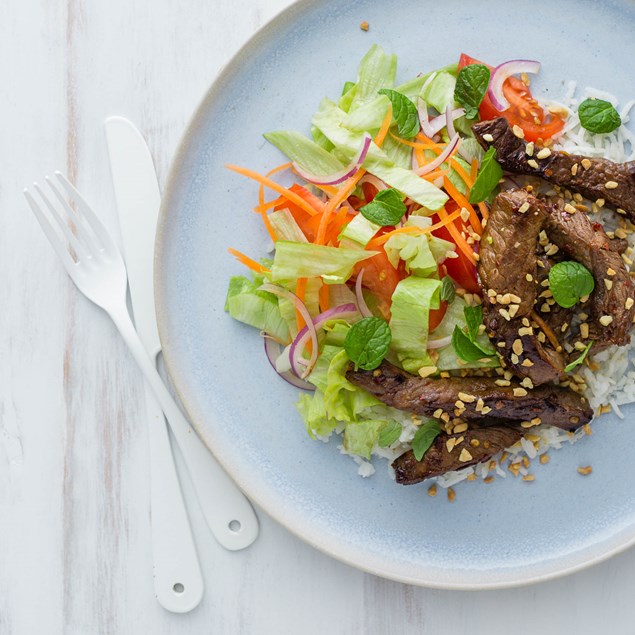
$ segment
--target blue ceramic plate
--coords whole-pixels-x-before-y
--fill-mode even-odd
[[[507,0],[460,1],[384,0],[309,0],[293,5],[254,36],[216,80],[193,118],[171,170],[158,233],[156,283],[160,332],[168,366],[182,399],[199,433],[244,491],[278,521],[317,548],[356,567],[403,582],[447,588],[479,588],[512,586],[570,573],[618,552],[635,542],[635,463],[626,451],[635,440],[630,408],[625,422],[606,415],[594,428],[594,436],[552,454],[549,465],[535,467],[536,481],[530,484],[513,478],[459,484],[455,503],[426,496],[426,486],[399,487],[390,479],[383,463],[377,462],[377,474],[365,480],[357,476],[355,464],[331,445],[310,440],[294,407],[298,394],[271,371],[257,332],[230,319],[223,309],[228,277],[244,271],[226,252],[228,245],[263,257],[269,240],[251,209],[257,197],[257,186],[222,167],[226,161],[264,171],[281,162],[281,154],[262,139],[262,132],[289,127],[307,132],[309,118],[323,96],[337,96],[344,81],[354,79],[358,62],[373,42],[399,55],[399,80],[456,61],[462,50],[493,63],[516,58],[540,59],[544,65],[536,88],[559,98],[568,79],[614,92],[623,102],[635,96],[630,60],[635,56],[635,3],[624,0],[594,1],[535,0],[520,11]],[[581,478],[576,467],[592,464],[593,476]],[[362,19],[371,24],[368,33],[358,28]]]

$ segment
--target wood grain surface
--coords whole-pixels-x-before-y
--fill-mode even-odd
[[[0,25],[0,223],[0,635],[384,634],[586,634],[633,635],[632,607],[635,590],[635,550],[566,579],[520,589],[485,592],[448,592],[407,586],[364,574],[315,551],[260,512],[261,536],[250,549],[235,553],[222,550],[206,530],[185,475],[183,480],[206,582],[206,594],[199,608],[186,615],[166,613],[154,600],[151,576],[147,442],[141,376],[107,317],[77,293],[27,209],[21,193],[24,186],[54,169],[64,170],[96,206],[110,231],[120,240],[102,125],[106,115],[120,114],[131,118],[146,137],[163,183],[172,153],[191,113],[218,70],[256,29],[291,2],[284,0],[4,0]]]

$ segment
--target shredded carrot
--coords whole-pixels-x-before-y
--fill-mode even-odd
[[[440,147],[444,147],[441,145],[433,142],[429,143],[419,143],[410,141],[402,138],[392,133],[390,133],[393,138],[398,142],[416,149],[430,149]]]
[[[254,207],[253,210],[255,213],[260,214],[264,211],[267,211],[287,201],[286,200],[285,197],[281,196],[277,198],[270,201],[265,202]]]
[[[314,215],[318,212],[301,197],[292,191],[282,186],[269,178],[249,169],[238,166],[228,164],[225,166],[229,169],[254,180],[277,192],[283,196],[288,200],[293,202],[309,214]]]
[[[429,181],[433,181],[437,178],[446,176],[448,172],[448,170],[441,168],[424,175],[421,177]]]
[[[318,184],[312,183],[313,186],[318,189],[324,192],[330,196],[331,196],[337,193],[337,187],[330,185]]]
[[[374,140],[375,144],[380,148],[389,130],[391,124],[393,111],[392,104],[389,104],[388,110],[383,121],[381,126]]]
[[[471,187],[476,179],[478,170],[478,158],[477,160],[476,158],[472,160],[470,167],[470,177],[471,183],[470,187]]]
[[[459,206],[459,208],[465,208],[469,213],[469,220],[475,232],[481,235],[483,230],[481,223],[474,209],[465,196],[463,196],[447,177],[444,177],[444,187],[447,192]]]
[[[293,163],[287,162],[276,167],[266,173],[265,177],[270,178],[274,174],[278,172],[291,167]],[[259,190],[259,207],[265,204],[264,197],[264,184],[261,183]]]
[[[393,236],[404,233],[407,234],[426,234],[436,230],[450,223],[460,216],[460,210],[457,210],[449,215],[443,220],[428,227],[420,228],[422,227],[411,226],[401,227],[376,237],[371,240],[367,245],[366,249],[374,250],[383,244]]]
[[[327,284],[323,283],[318,293],[318,297],[320,309],[320,313],[325,311],[328,310],[330,301],[329,296],[329,287]]]
[[[307,282],[307,278],[298,278],[297,280],[295,292],[296,296],[304,303],[305,298]],[[298,330],[299,331],[306,325],[304,319],[298,310],[296,308],[296,322]]]
[[[359,181],[366,172],[362,167],[357,172],[357,173],[344,182],[338,191],[338,193],[331,198],[326,205],[322,214],[314,244],[324,244],[327,229],[333,212],[339,205],[345,201],[355,188]]]
[[[455,243],[472,264],[476,265],[476,261],[473,250],[463,237],[454,222],[448,222],[447,227]],[[441,220],[447,220],[448,215],[444,208],[440,208],[437,213]]]
[[[241,252],[232,248],[228,248],[227,251],[232,255],[240,262],[249,268],[258,273],[267,273],[270,271],[259,263],[250,258]]]
[[[531,312],[531,317],[539,326],[546,336],[549,341],[556,350],[561,347],[553,331],[545,321],[534,311]]]
[[[479,202],[478,205],[482,217],[484,221],[487,221],[489,217],[489,211],[486,204],[483,202]]]

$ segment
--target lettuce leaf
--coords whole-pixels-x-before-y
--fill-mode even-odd
[[[443,206],[448,199],[447,195],[434,185],[415,175],[412,170],[397,166],[376,144],[372,143],[363,165],[365,169],[402,193],[426,208],[433,211]],[[359,132],[354,132],[342,125],[347,114],[326,98],[313,117],[312,123],[334,144],[339,156],[346,157],[347,162],[351,160],[361,146],[363,134]]]
[[[263,281],[262,277],[256,277],[254,282],[243,276],[235,276],[230,279],[225,308],[232,318],[266,332],[276,339],[282,342],[290,341],[290,333],[286,322],[282,316],[278,304],[278,298],[270,293],[257,290]]]
[[[339,236],[340,241],[350,241],[354,242],[353,248],[365,247],[381,227],[367,219],[364,215],[360,213],[355,216],[343,229]],[[346,243],[340,243],[346,245]]]
[[[380,45],[374,44],[362,59],[358,69],[358,75],[354,95],[349,107],[349,112],[356,110],[369,101],[377,97],[377,92],[382,88],[393,88],[395,79],[397,66],[397,56],[393,54],[387,55]]]
[[[401,366],[410,373],[417,374],[419,369],[424,366],[433,366],[432,361],[427,351],[429,313],[430,309],[438,309],[440,305],[440,288],[442,283],[438,280],[411,276],[399,282],[393,294],[392,298],[390,326],[392,334],[391,350],[396,356]]]
[[[371,419],[355,423],[350,423],[345,426],[343,437],[343,445],[344,449],[347,453],[357,455],[369,460],[373,449],[377,443],[381,431],[387,423],[383,420],[375,420]]]
[[[317,143],[309,139],[300,133],[292,130],[283,130],[266,133],[262,136],[281,151],[292,161],[296,162],[307,171],[320,176],[329,175],[342,170],[345,166],[327,150]]]
[[[377,254],[379,252],[354,249],[339,248],[300,242],[278,241],[276,245],[276,250],[271,273],[271,281],[284,283],[302,278],[316,278],[321,277],[326,284],[339,284],[345,282],[350,276],[355,264]]]

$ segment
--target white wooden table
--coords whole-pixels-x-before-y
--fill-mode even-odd
[[[282,0],[4,0],[0,25],[0,376],[0,635],[283,634],[465,633],[631,635],[635,632],[632,610],[635,593],[635,550],[569,578],[520,589],[475,593],[429,590],[395,583],[364,574],[313,550],[260,512],[261,536],[250,549],[235,554],[222,550],[210,536],[195,505],[189,483],[184,483],[208,590],[200,606],[188,615],[169,614],[156,603],[152,591],[147,468],[148,459],[141,376],[106,316],[77,293],[26,208],[21,188],[55,168],[66,172],[92,200],[98,200],[110,230],[118,232],[102,125],[105,116],[121,113],[135,121],[149,142],[162,183],[179,137],[193,109],[221,66],[256,29],[291,1]]]

